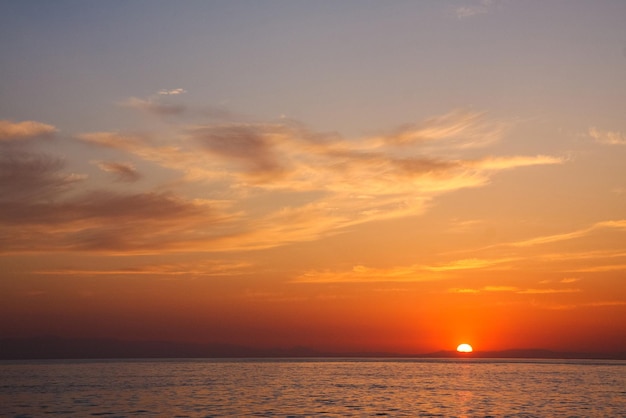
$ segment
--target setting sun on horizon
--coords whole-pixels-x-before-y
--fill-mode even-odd
[[[456,351],[460,353],[469,353],[473,352],[473,347],[470,345],[466,343],[463,343],[458,345]]]
[[[476,356],[497,350],[538,348],[557,352],[626,353],[626,307],[626,1],[535,2],[490,0],[358,1],[100,1],[0,1],[1,52],[0,98],[0,340],[50,336],[88,340],[158,341],[275,351],[299,349],[295,352],[417,354],[472,352],[468,341],[477,343]]]

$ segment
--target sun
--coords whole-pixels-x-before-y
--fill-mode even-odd
[[[471,353],[473,350],[472,346],[468,344],[464,343],[457,346],[457,352],[462,353]]]

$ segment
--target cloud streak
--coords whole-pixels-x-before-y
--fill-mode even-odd
[[[189,278],[237,275],[250,270],[252,264],[248,262],[235,262],[216,260],[193,263],[160,264],[152,265],[142,265],[134,267],[130,267],[114,269],[86,269],[70,268],[34,271],[35,274],[58,276],[119,276],[130,277],[134,276],[167,277],[180,277]]]
[[[163,89],[161,90],[156,94],[161,95],[178,95],[183,94],[188,92],[185,89],[181,88],[176,88],[174,89]]]
[[[163,103],[155,100],[136,98],[138,97],[132,97],[120,103],[123,106],[136,109],[159,116],[174,116],[181,115],[187,111],[187,107],[181,104],[167,103]]]
[[[341,271],[308,271],[293,280],[294,283],[360,283],[383,282],[417,282],[437,280],[448,277],[445,273],[467,270],[497,268],[513,260],[508,259],[470,259],[456,260],[448,263],[437,265],[421,265],[417,264],[408,266],[398,266],[384,269],[378,268],[372,268],[360,265],[354,266],[351,270]]]
[[[142,177],[132,164],[128,163],[112,162],[106,162],[96,162],[97,166],[103,171],[110,173],[114,175],[117,181],[122,182],[133,182],[137,181]]]
[[[50,136],[57,132],[57,130],[54,126],[34,121],[13,122],[6,120],[0,120],[0,141],[12,141],[28,139],[38,137],[43,137]]]
[[[456,7],[454,11],[457,18],[461,20],[471,18],[479,15],[486,14],[492,12],[497,5],[495,0],[481,0],[474,4],[469,5],[465,6],[460,6]]]
[[[580,293],[582,289],[574,288],[564,288],[560,289],[550,288],[521,288],[514,286],[496,286],[493,285],[489,286],[485,286],[481,288],[457,288],[449,289],[448,292],[453,293],[465,293],[469,294],[490,293],[510,293],[531,295],[548,294]]]
[[[512,243],[509,245],[520,247],[526,247],[570,240],[586,236],[595,231],[603,229],[610,229],[626,231],[626,220],[612,220],[608,221],[597,222],[589,227],[565,233],[543,236]]]
[[[620,132],[614,131],[610,131],[600,130],[594,127],[589,129],[588,134],[597,142],[602,144],[611,145],[626,145],[626,135]]]

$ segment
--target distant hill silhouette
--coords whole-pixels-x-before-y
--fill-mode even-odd
[[[418,357],[431,358],[469,358],[492,359],[585,359],[607,359],[626,360],[626,353],[594,353],[554,351],[543,349],[510,349],[498,351],[475,351],[471,353],[461,353],[454,351],[442,351],[420,355]]]
[[[102,359],[125,358],[329,358],[334,357],[357,358],[477,358],[510,359],[514,358],[527,359],[617,359],[626,360],[626,353],[586,353],[558,352],[541,349],[516,349],[500,351],[476,351],[472,353],[459,353],[455,351],[444,351],[422,354],[405,354],[378,352],[321,352],[306,347],[280,348],[256,348],[227,344],[201,344],[155,341],[127,341],[114,339],[68,338],[53,336],[27,338],[8,338],[0,339],[0,359],[8,360],[29,359]]]

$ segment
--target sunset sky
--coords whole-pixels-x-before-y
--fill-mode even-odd
[[[0,338],[46,335],[237,344],[260,347],[306,346],[322,350],[418,353],[452,349],[467,341],[477,350],[540,348],[574,351],[626,351],[626,4],[623,0],[277,1],[41,1],[0,1]]]

